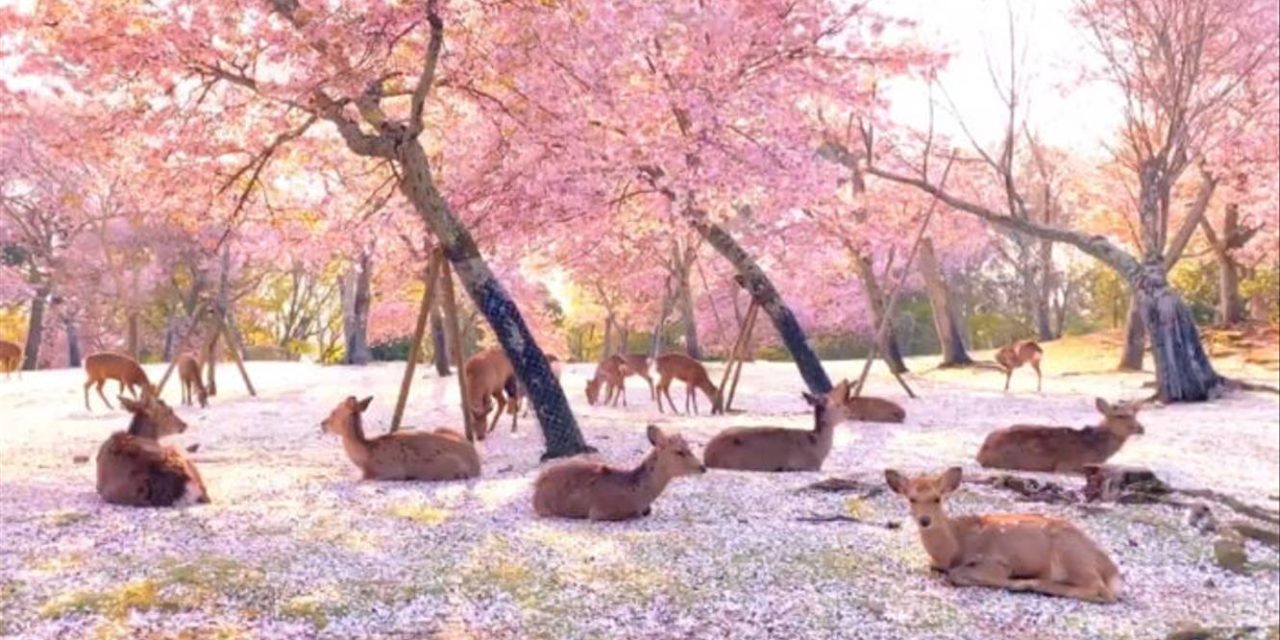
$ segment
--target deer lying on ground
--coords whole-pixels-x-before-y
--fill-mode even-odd
[[[848,414],[847,420],[852,421],[883,423],[903,423],[906,416],[905,410],[900,405],[885,399],[867,396],[851,397],[844,405]]]
[[[508,380],[514,376],[514,368],[501,348],[495,346],[480,351],[468,358],[464,365],[464,371],[467,389],[467,400],[478,438],[482,439],[495,428],[497,422],[506,409],[508,403],[505,391]],[[517,429],[517,415],[512,413],[512,432]],[[496,403],[497,410],[490,424],[488,416]]]
[[[716,386],[712,383],[704,366],[696,360],[684,354],[668,353],[657,357],[657,368],[660,378],[656,388],[659,408],[662,412],[662,397],[665,396],[674,414],[678,412],[669,394],[669,388],[674,378],[686,382],[686,414],[690,411],[691,402],[693,414],[698,412],[695,389],[701,390],[712,403],[712,414],[723,413],[722,398]]]
[[[127,388],[135,398],[139,397],[138,388],[154,393],[154,388],[142,367],[132,357],[112,352],[100,352],[88,356],[84,361],[84,367],[88,378],[84,385],[85,406],[87,410],[91,410],[89,403],[89,388],[95,385],[98,395],[109,408],[113,408],[103,391],[103,386],[109,378],[120,382],[120,395]]]
[[[9,379],[14,371],[18,371],[21,378],[21,368],[20,370],[22,351],[22,347],[16,343],[5,340],[0,340],[0,369],[4,370],[6,374],[6,379]]]
[[[322,431],[340,436],[349,459],[360,469],[364,480],[427,480],[436,481],[472,478],[480,475],[480,459],[475,449],[459,432],[439,428],[435,432],[399,431],[371,438],[366,438],[362,424],[362,414],[372,402],[372,396],[359,401],[354,397],[349,397],[340,403],[322,423]]]
[[[717,434],[705,447],[704,458],[708,467],[754,471],[784,472],[797,471],[818,471],[831,450],[835,428],[849,417],[847,408],[850,401],[850,384],[846,379],[825,395],[817,397],[804,392],[804,399],[813,407],[814,430],[791,429],[778,427],[732,427]]]
[[[884,471],[890,489],[908,499],[913,519],[917,522],[922,542],[931,559],[932,568],[942,572],[953,586],[980,586],[1034,592],[1101,603],[1115,603],[1122,588],[1117,566],[1094,541],[1071,523],[1057,518],[1026,514],[973,515],[949,518],[943,508],[943,500],[959,487],[963,471],[956,466],[939,475],[909,478],[892,469]]]
[[[989,434],[977,455],[978,462],[985,467],[1045,472],[1082,473],[1085,466],[1101,464],[1118,452],[1130,436],[1143,434],[1145,430],[1136,417],[1142,406],[1142,402],[1119,402],[1113,405],[1098,397],[1094,404],[1104,418],[1098,426],[1079,429],[1064,427],[1018,425],[994,431]]]
[[[1006,380],[1005,391],[1008,391],[1013,371],[1025,364],[1029,364],[1037,374],[1037,392],[1042,390],[1042,376],[1040,368],[1040,362],[1043,356],[1043,349],[1034,340],[1022,340],[1013,342],[1005,346],[998,351],[995,358],[1006,374]]]
[[[585,518],[593,520],[625,520],[646,516],[651,513],[651,505],[674,477],[706,472],[706,468],[691,451],[683,438],[675,434],[668,435],[654,425],[648,425],[647,436],[654,448],[639,466],[630,470],[622,470],[599,463],[578,459],[558,464],[543,471],[536,480],[533,501],[535,512],[542,517]]]
[[[200,372],[201,366],[199,361],[193,354],[183,354],[178,357],[176,366],[179,376],[182,400],[181,401],[184,406],[192,406],[193,398],[198,401],[200,408],[207,408],[207,391],[202,381]]]
[[[97,493],[108,503],[132,506],[171,506],[210,502],[203,482],[194,465],[174,448],[160,445],[158,438],[184,432],[188,426],[166,404],[152,394],[150,387],[144,387],[140,400],[134,401],[122,395],[118,398],[123,407],[134,415],[127,431],[114,432],[101,446],[97,455]]]

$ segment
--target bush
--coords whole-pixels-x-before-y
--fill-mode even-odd
[[[370,350],[373,361],[405,361],[408,359],[412,340],[412,336],[406,336],[371,345]]]

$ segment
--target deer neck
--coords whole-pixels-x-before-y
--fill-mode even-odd
[[[1106,458],[1112,456],[1122,447],[1128,436],[1119,431],[1114,429],[1105,422],[1095,427],[1090,427],[1086,429],[1087,436],[1094,449]]]
[[[153,421],[149,420],[146,416],[141,413],[133,413],[131,421],[127,433],[132,436],[154,440],[158,440],[157,428]]]
[[[350,459],[363,470],[370,460],[371,456],[369,443],[364,434],[362,426],[362,419],[358,413],[353,418],[348,429],[344,430],[341,434],[344,448]]]
[[[958,526],[955,521],[944,515],[930,527],[920,529],[921,540],[935,567],[945,570],[953,567],[960,563],[962,553],[959,537]]]
[[[829,420],[829,414],[827,409],[822,406],[816,406],[814,412],[814,425],[813,432],[816,438],[815,446],[824,458],[829,453],[833,446],[834,433],[836,425]]]
[[[663,491],[671,479],[670,475],[658,469],[658,451],[656,447],[637,467],[630,472],[630,479],[634,483],[636,496],[647,504],[656,499]]]

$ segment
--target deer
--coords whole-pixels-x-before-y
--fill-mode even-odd
[[[509,380],[514,377],[514,368],[501,348],[495,346],[483,350],[469,357],[464,364],[468,409],[476,426],[477,436],[482,439],[495,428],[508,403],[505,391]],[[491,424],[488,419],[489,413],[495,402],[498,407]],[[517,414],[512,412],[512,432],[517,429]]]
[[[645,354],[616,354],[611,357],[620,362],[619,370],[625,383],[625,378],[632,376],[639,376],[647,382],[650,390],[650,397],[656,399],[656,391],[654,382],[649,372],[650,368],[650,358]],[[622,400],[625,407],[627,402],[625,384],[619,386],[619,388],[623,396]]]
[[[1069,427],[1018,425],[994,431],[988,435],[977,455],[977,461],[984,467],[1043,472],[1072,473],[1083,473],[1086,466],[1102,464],[1120,450],[1129,437],[1146,433],[1143,425],[1138,422],[1137,415],[1143,406],[1142,401],[1110,403],[1102,398],[1095,398],[1095,407],[1104,418],[1098,426],[1075,429]]]
[[[849,404],[858,398],[850,398],[851,384],[845,379],[825,395],[801,394],[813,408],[814,426],[812,430],[793,429],[778,427],[733,427],[720,432],[710,440],[703,451],[707,467],[753,471],[778,472],[818,471],[831,450],[835,428],[850,417]]]
[[[16,343],[5,340],[0,340],[0,368],[3,368],[6,374],[6,379],[10,379],[12,372],[18,371],[21,379],[21,358],[23,351],[22,347]]]
[[[321,424],[321,432],[339,435],[349,458],[361,472],[363,480],[416,480],[437,481],[460,480],[479,476],[481,469],[479,456],[473,445],[455,430],[438,429],[433,432],[415,431],[399,431],[370,438],[366,437],[361,418],[373,400],[371,396],[358,401],[354,396],[349,396],[338,404]]]
[[[120,395],[127,388],[135,398],[139,397],[137,389],[139,387],[154,394],[154,389],[146,373],[136,360],[128,356],[112,352],[99,352],[88,356],[84,361],[84,367],[88,378],[84,385],[84,395],[86,410],[91,410],[89,403],[89,387],[96,385],[97,393],[109,409],[114,409],[102,390],[107,379],[114,379],[120,383]]]
[[[917,523],[922,543],[931,560],[931,568],[942,573],[950,584],[958,587],[977,586],[1038,593],[1099,603],[1117,602],[1122,586],[1119,571],[1108,555],[1086,534],[1066,520],[1033,514],[991,514],[948,517],[943,507],[944,500],[959,488],[963,470],[954,466],[941,474],[908,477],[893,469],[885,470],[885,480],[891,489],[908,500],[912,517]]]
[[[848,414],[847,420],[854,421],[882,423],[901,423],[905,421],[906,414],[904,409],[899,405],[891,401],[885,399],[867,396],[850,397],[845,404],[845,408]]]
[[[194,397],[201,408],[207,408],[208,393],[202,381],[200,372],[201,366],[196,356],[187,352],[178,357],[176,365],[179,376],[182,397],[181,401],[184,406],[192,406]]]
[[[625,361],[622,357],[615,355],[605,359],[598,364],[595,374],[586,384],[586,394],[589,404],[593,406],[600,402],[600,391],[603,386],[605,391],[604,404],[611,404],[616,406],[620,395],[624,406],[626,406],[625,389],[625,380],[628,368]]]
[[[133,400],[122,395],[118,396],[121,406],[134,415],[127,430],[115,432],[101,446],[97,455],[97,492],[106,503],[130,506],[181,506],[211,502],[197,468],[175,448],[161,445],[157,441],[162,437],[184,432],[188,426],[163,401],[153,395],[150,387],[144,387],[139,400]]]
[[[1019,340],[1002,347],[997,353],[995,359],[1006,375],[1005,392],[1009,390],[1012,375],[1014,370],[1025,364],[1030,364],[1037,376],[1037,392],[1042,391],[1042,375],[1040,367],[1040,362],[1043,356],[1043,350],[1035,340]]]
[[[637,467],[629,470],[620,469],[597,462],[579,459],[567,461],[548,468],[541,473],[534,484],[533,507],[538,516],[613,521],[633,519],[650,515],[652,504],[673,478],[707,472],[705,467],[680,435],[666,433],[654,425],[649,425],[645,433],[654,448]]]
[[[712,403],[711,414],[724,413],[721,395],[715,384],[711,382],[705,367],[698,361],[684,354],[676,353],[666,353],[657,358],[657,370],[660,377],[656,387],[659,410],[663,411],[661,398],[665,396],[674,414],[679,413],[671,399],[669,388],[674,378],[686,382],[686,414],[690,411],[691,402],[693,414],[698,412],[695,389],[701,390]]]

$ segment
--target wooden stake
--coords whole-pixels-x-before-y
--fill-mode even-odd
[[[178,345],[179,349],[175,350],[162,377],[156,387],[156,395],[159,396],[176,366],[177,356],[180,355],[181,350],[185,350],[186,346],[195,330],[200,324],[199,320],[204,312],[206,302],[202,301],[197,304],[190,317],[192,321],[190,326],[187,328]]]
[[[746,355],[746,351],[750,344],[750,340],[759,314],[760,305],[753,300],[753,306],[749,308],[743,338],[742,350],[737,360],[736,369],[733,376],[727,399],[723,408],[726,413],[730,410],[733,401],[735,397],[738,384],[744,364],[744,360]]]
[[[412,341],[390,428],[391,433],[397,431],[401,424],[416,365],[421,354],[428,318],[434,303],[437,282],[443,258],[441,251],[437,250],[432,253],[424,282],[424,292],[416,322]]]
[[[483,440],[485,435],[484,424],[475,425],[470,410],[467,378],[465,369],[466,355],[463,351],[456,302],[452,280],[452,270],[448,261],[442,259],[442,270],[440,283],[442,290],[442,304],[445,316],[445,327],[450,350],[454,353],[457,360],[457,374],[466,436],[468,441]]]
[[[757,306],[753,298],[746,315],[743,319],[737,336],[727,358],[726,367],[722,376],[721,382],[718,388],[723,392],[726,390],[726,386],[729,382],[733,367],[738,357],[739,352],[745,340],[746,329],[752,313]]]
[[[256,391],[247,372],[243,359],[243,346],[240,339],[239,333],[234,324],[234,320],[229,311],[226,311],[220,321],[220,325],[224,340],[230,348],[235,363],[241,375],[250,396],[256,398]]]

